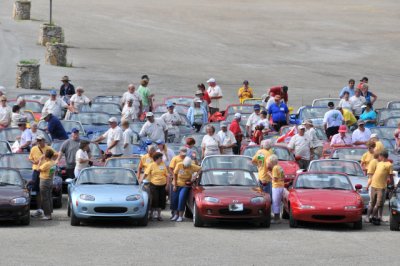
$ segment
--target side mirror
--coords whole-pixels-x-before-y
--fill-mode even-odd
[[[290,114],[290,119],[294,120],[297,119],[297,115],[295,114]]]
[[[362,185],[360,184],[356,184],[355,187],[356,190],[361,190],[362,189]]]
[[[64,181],[68,184],[69,184],[73,183],[74,179],[68,178]]]

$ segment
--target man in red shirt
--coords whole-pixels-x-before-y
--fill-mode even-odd
[[[288,102],[288,87],[284,85],[285,86],[279,86],[271,87],[269,90],[269,94],[272,98],[273,97],[276,95],[281,95],[282,99],[283,99],[285,104],[289,103]],[[270,95],[272,94],[273,96]]]
[[[202,91],[203,93],[203,98],[207,103],[208,104],[212,103],[211,102],[210,96],[209,95],[204,84],[202,83],[197,85],[198,89]]]
[[[233,146],[233,153],[238,155],[240,152],[241,143],[243,136],[242,131],[240,125],[241,118],[241,114],[240,113],[236,113],[234,116],[234,119],[231,124],[229,128],[229,129],[234,135],[237,142],[237,144],[234,148]]]

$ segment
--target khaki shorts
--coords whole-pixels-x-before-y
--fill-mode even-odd
[[[385,189],[383,189],[375,188],[371,187],[371,206],[372,208],[376,206],[377,207],[382,207],[384,203],[385,199]]]

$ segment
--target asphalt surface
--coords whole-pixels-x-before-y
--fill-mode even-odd
[[[22,59],[40,59],[43,89],[58,88],[60,76],[69,75],[75,85],[85,86],[88,96],[103,94],[121,94],[130,82],[137,85],[141,74],[150,74],[150,86],[159,102],[166,95],[190,95],[195,89],[195,85],[212,77],[216,78],[224,93],[223,105],[237,101],[236,92],[242,81],[247,78],[258,96],[265,92],[265,88],[279,84],[288,84],[291,104],[297,107],[319,97],[335,96],[350,78],[369,77],[372,91],[379,95],[378,107],[398,96],[400,56],[397,52],[400,41],[399,15],[400,6],[396,0],[375,1],[371,0],[334,1],[324,0],[267,0],[251,1],[235,0],[205,1],[183,0],[162,1],[84,0],[54,1],[54,21],[64,28],[68,49],[68,61],[73,67],[52,67],[44,64],[44,48],[36,44],[40,25],[48,20],[48,0],[35,0],[32,4],[32,21],[17,21],[11,19],[12,1],[0,1],[0,84],[8,88],[7,94],[10,98],[26,90],[15,89],[16,63]],[[287,222],[264,229],[245,224],[233,225],[226,224],[204,228],[194,228],[190,220],[179,224],[167,221],[150,223],[146,228],[135,227],[122,223],[97,223],[71,228],[65,210],[56,210],[53,221],[34,221],[26,228],[7,223],[0,225],[0,265],[7,265],[95,265],[113,264],[118,265],[267,265],[317,265],[370,264],[395,265],[398,259],[397,234],[389,231],[388,224],[378,227],[367,224],[362,231],[353,231],[349,226],[320,226],[315,224],[296,229],[289,229]],[[169,218],[166,211],[163,218]]]

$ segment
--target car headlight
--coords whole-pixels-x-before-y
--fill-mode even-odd
[[[214,203],[218,203],[219,201],[219,199],[218,198],[210,197],[206,197],[205,196],[204,201]]]
[[[357,209],[357,206],[351,205],[349,206],[345,206],[344,209],[347,210],[353,210]]]
[[[260,197],[255,197],[251,199],[251,203],[256,204],[260,204],[265,202],[265,198],[263,197],[262,197],[258,196]]]
[[[90,201],[95,201],[95,197],[91,195],[85,194],[81,194],[80,197],[81,200]]]
[[[133,195],[131,195],[126,197],[126,201],[136,201],[141,199],[142,198],[141,195],[137,194]]]
[[[315,206],[311,205],[300,205],[300,207],[298,208],[303,209],[315,209]]]
[[[10,204],[13,205],[26,205],[28,203],[28,199],[24,197],[17,197],[19,198],[14,198],[10,200]]]

